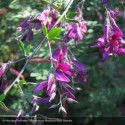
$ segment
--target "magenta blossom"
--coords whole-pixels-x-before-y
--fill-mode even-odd
[[[27,39],[30,43],[32,41],[33,37],[33,32],[31,24],[29,22],[31,19],[31,17],[26,19],[20,24],[20,26],[16,29],[21,32],[22,30],[22,33],[20,37],[18,38],[22,41],[26,41]]]
[[[79,22],[80,23],[76,23],[72,22],[70,23],[66,26],[66,30],[68,30],[68,32],[66,36],[65,41],[68,42],[72,39],[74,39],[75,43],[77,44],[79,40],[82,40],[83,38],[83,33],[89,34],[88,33],[87,27],[84,21],[83,20],[81,10],[77,7],[76,11],[77,13],[76,17],[73,18]]]
[[[46,92],[47,96],[48,95],[47,99],[44,100],[47,100],[48,98],[48,102],[50,102],[55,98],[56,94],[56,84],[55,80],[52,75],[51,73],[48,77],[49,78],[45,81],[41,82],[34,87],[34,92],[38,92],[42,90],[45,92]],[[45,104],[46,103],[42,103],[40,100],[41,104]],[[47,101],[46,102],[47,104]]]
[[[59,13],[59,12],[54,9],[53,8],[51,15],[51,27],[53,27],[56,23],[58,19]],[[59,26],[61,23],[61,22],[57,25]]]
[[[76,75],[77,75],[80,82],[85,83],[87,82],[87,78],[86,80],[87,74],[87,70],[85,65],[80,63],[81,62],[78,62],[73,56],[72,63],[72,64],[76,73]]]
[[[3,75],[2,79],[2,83],[0,85],[0,92],[2,92],[7,88],[8,84],[8,83],[7,79],[5,75]]]
[[[2,76],[4,72],[2,68],[0,68],[0,78]]]
[[[51,27],[50,26],[50,21],[48,17],[49,17],[50,12],[50,8],[48,6],[48,8],[44,10],[41,14],[34,19],[29,22],[37,24],[36,25],[36,30],[38,30],[42,28],[42,24],[46,25],[47,28]]]
[[[0,78],[4,73],[7,65],[6,64],[2,64],[1,68],[0,69]]]
[[[118,26],[115,21],[115,19],[111,14],[109,10],[107,13],[107,18],[106,22],[104,26],[104,35],[102,37],[98,38],[97,45],[91,46],[91,48],[99,48],[100,52],[102,52],[103,53],[102,60],[105,61],[108,59],[109,55],[112,55],[125,54],[124,50],[125,46],[124,48],[125,41],[122,38],[123,34],[119,27]]]

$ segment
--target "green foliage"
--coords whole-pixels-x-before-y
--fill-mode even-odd
[[[0,95],[0,101],[3,101],[5,99],[6,95],[5,94],[1,94],[3,95]]]
[[[78,23],[80,22],[74,19],[72,19],[66,18],[67,22],[70,23],[71,22]]]
[[[61,28],[53,28],[53,29],[49,31],[48,36],[49,39],[52,39],[59,36],[61,32]]]
[[[24,54],[25,56],[26,54],[24,47],[24,43],[21,41],[19,41],[19,45],[21,50]]]
[[[6,108],[6,105],[2,102],[0,100],[0,107]]]
[[[42,30],[44,35],[46,36],[48,33],[46,26],[43,24],[42,25]]]
[[[76,16],[78,14],[75,12],[70,12],[65,16],[68,18],[72,18]]]

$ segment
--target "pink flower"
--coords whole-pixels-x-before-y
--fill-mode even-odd
[[[82,64],[79,62],[74,58],[72,60],[72,64],[77,75],[80,82],[85,83],[87,82],[86,76],[87,78],[87,73],[86,66],[83,64]]]
[[[33,32],[32,27],[30,23],[31,17],[26,19],[20,24],[20,25],[17,29],[18,31],[22,31],[23,29],[23,33],[22,33],[20,38],[18,38],[22,41],[26,41],[27,39],[30,43],[32,41],[33,37]]]
[[[0,78],[2,76],[4,72],[2,68],[0,68]]]
[[[2,82],[0,86],[0,92],[3,92],[7,87],[8,83],[7,79],[5,75],[3,75],[2,80]]]
[[[87,26],[86,25],[84,21],[83,22],[82,14],[79,8],[77,7],[76,9],[77,15],[73,18],[79,22],[80,23],[75,23],[73,22],[69,23],[66,27],[66,29],[68,32],[65,39],[65,42],[68,42],[72,39],[74,39],[74,42],[77,44],[79,40],[82,40],[83,38],[83,33],[88,34]]]
[[[50,26],[50,21],[48,17],[49,17],[50,12],[50,8],[45,9],[39,16],[38,16],[34,19],[29,22],[37,24],[36,25],[36,30],[38,30],[42,28],[42,22],[45,26],[46,25],[47,28],[51,27]]]
[[[111,12],[109,9],[107,12],[106,24],[105,22],[104,29],[104,35],[102,37],[98,38],[97,44],[93,46],[90,47],[93,48],[99,48],[99,49],[102,54],[102,61],[106,61],[108,59],[109,55],[114,55],[123,54],[125,53],[124,50],[125,46],[124,48],[124,43],[125,43],[123,39],[122,38],[123,34],[122,32],[116,23],[114,18],[115,18],[111,13]]]
[[[1,68],[0,69],[0,78],[4,73],[7,65],[6,64],[2,64]]]

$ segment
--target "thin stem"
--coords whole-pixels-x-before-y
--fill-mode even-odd
[[[24,93],[18,81],[17,80],[18,86],[22,94],[24,95]]]
[[[62,95],[58,87],[57,86],[57,90],[59,94],[60,98],[59,104],[62,106],[62,100],[61,99]]]
[[[50,43],[51,42],[47,39],[49,47],[50,53],[51,60],[50,58],[51,64],[51,69],[53,67],[52,56],[52,51]]]
[[[28,56],[25,57],[20,59],[19,59],[13,62],[14,64],[27,59],[30,57]]]
[[[70,1],[67,7],[63,13],[58,20],[53,27],[54,27],[61,21],[62,17],[64,17],[69,9],[74,0],[70,0]]]

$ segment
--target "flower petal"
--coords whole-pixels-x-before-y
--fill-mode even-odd
[[[28,22],[29,18],[25,19],[20,25],[20,27],[25,28],[28,26]]]
[[[4,72],[2,68],[0,68],[0,78],[2,76]]]
[[[36,30],[38,30],[42,28],[42,24],[40,23],[39,22],[36,26]]]
[[[40,83],[35,86],[34,91],[35,92],[37,92],[43,89],[47,86],[47,81],[44,81]]]
[[[37,104],[45,104],[49,103],[50,97],[46,98],[40,98],[35,100]]]
[[[54,50],[52,54],[52,57],[55,59],[57,59],[59,55],[60,51],[60,49],[58,48]]]
[[[62,63],[64,64],[60,64],[58,68],[65,72],[65,71],[69,71],[70,67],[67,63]]]
[[[72,72],[68,70],[69,71],[64,71],[65,74],[69,76],[74,76],[76,75]]]
[[[102,4],[106,4],[111,0],[102,0]]]
[[[103,54],[102,61],[106,61],[108,59],[109,55],[109,51],[105,51]]]
[[[6,77],[5,74],[2,78],[2,83],[0,87],[0,91],[2,92],[7,88],[8,82]]]
[[[56,79],[56,80],[64,82],[70,82],[70,79],[67,77],[66,76],[62,71],[58,71],[56,70],[54,74]]]
[[[82,64],[76,60],[72,60],[73,65],[80,70],[86,69],[85,65],[83,64]]]

